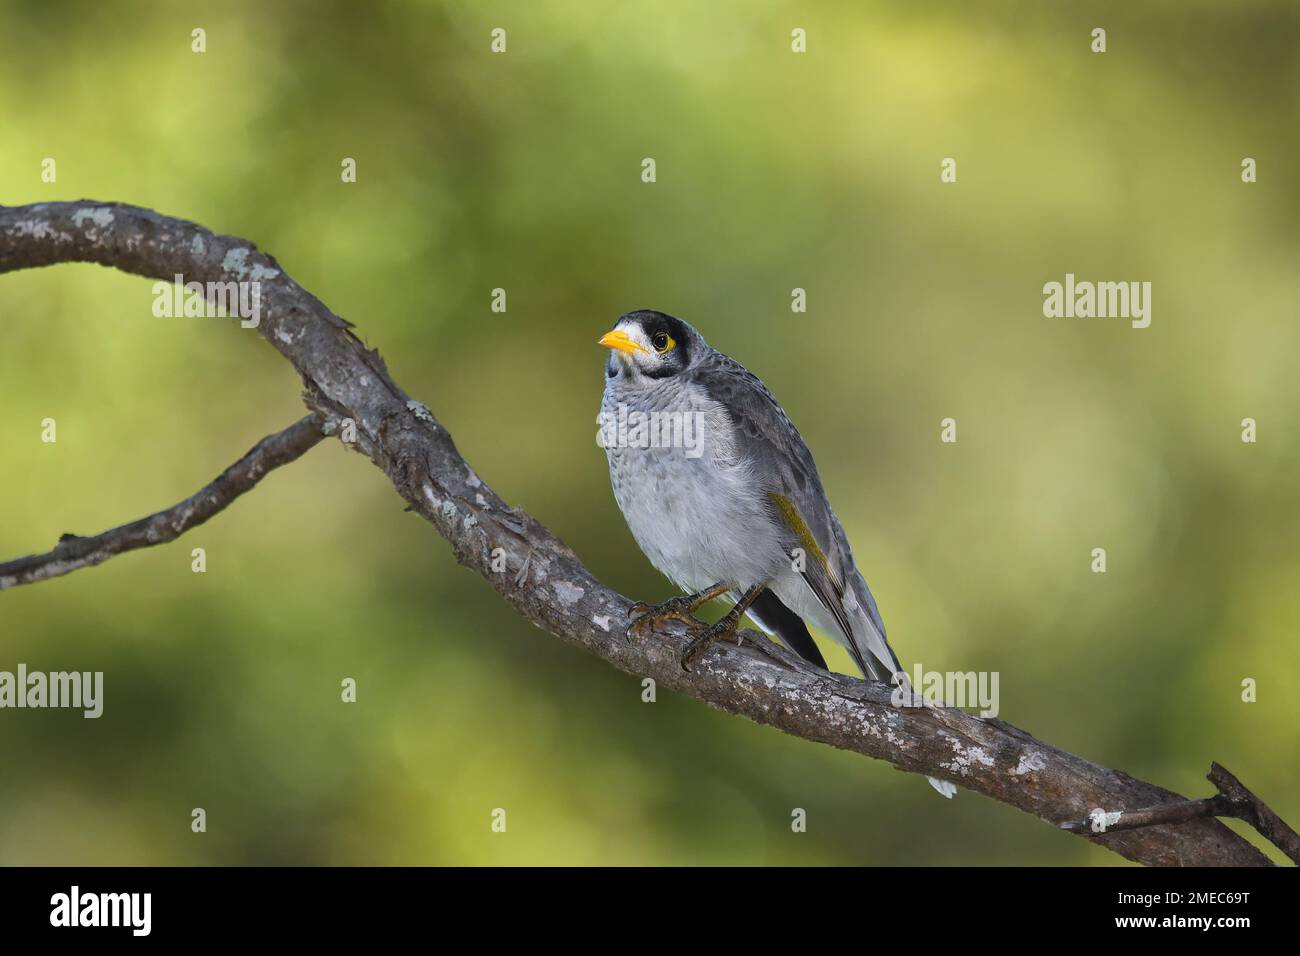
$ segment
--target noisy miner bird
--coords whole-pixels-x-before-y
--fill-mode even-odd
[[[636,605],[637,629],[669,617],[691,624],[693,638],[681,660],[687,669],[714,640],[734,640],[741,617],[746,614],[804,659],[825,669],[826,664],[807,627],[809,623],[845,646],[864,676],[884,683],[895,682],[911,695],[907,678],[888,643],[877,604],[856,564],[845,534],[828,501],[811,453],[789,417],[762,381],[733,359],[713,348],[687,322],[656,310],[629,312],[598,343],[610,349],[600,419],[614,496],[634,537],[653,565],[686,593],[656,606]],[[717,624],[705,627],[691,617],[701,606],[727,594],[735,605]],[[935,789],[948,798],[956,791],[953,784],[929,778]]]

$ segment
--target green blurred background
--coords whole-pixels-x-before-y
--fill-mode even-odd
[[[7,0],[0,8],[0,203],[91,197],[140,204],[254,241],[382,351],[397,381],[434,410],[486,482],[556,530],[606,583],[647,601],[673,593],[637,550],[613,501],[594,429],[605,357],[594,341],[624,310],[649,307],[677,313],[767,381],[807,438],[905,665],[1001,672],[1001,716],[1060,747],[1194,796],[1212,759],[1222,761],[1294,824],[1300,821],[1300,578],[1297,212],[1298,13],[1293,2],[1096,4],[570,2],[78,4]],[[1120,863],[1120,858],[968,791],[947,804],[914,775],[776,733],[665,692],[644,705],[639,683],[519,620],[399,499],[374,466],[330,441],[179,542],[0,596],[0,668],[104,670],[105,715],[95,722],[68,711],[0,711],[0,863],[665,864]],[[153,319],[149,281],[85,264],[0,276],[0,559],[48,549],[63,531],[88,535],[177,502],[302,411],[296,375],[255,333],[215,319]],[[1083,279],[1152,281],[1153,324],[1043,317],[1041,287],[1069,271]],[[958,420],[958,444],[939,443],[940,419]],[[1091,548],[1108,549],[1109,573],[1090,573]],[[1092,27],[1107,28],[1109,53],[1089,52]],[[190,833],[190,808],[207,809],[208,833]],[[957,158],[958,183],[940,184],[939,162]],[[791,314],[791,288],[808,289],[808,313]],[[358,679],[358,703],[339,702],[344,676]],[[507,29],[508,53],[489,52],[489,31]],[[1244,156],[1259,161],[1259,183],[1240,182]],[[1259,443],[1240,442],[1245,416],[1259,420]],[[790,52],[791,28],[807,29],[808,53]],[[340,183],[341,158],[357,159],[358,182]],[[208,573],[190,572],[191,548],[207,549]],[[489,311],[492,288],[507,289],[508,313]],[[57,184],[40,182],[42,158],[57,159]],[[58,420],[57,444],[39,441],[44,417]],[[807,809],[808,833],[791,833],[793,807]],[[508,811],[507,834],[489,830],[494,807]],[[192,28],[207,30],[207,53],[190,52]],[[1259,681],[1258,703],[1240,701],[1245,677]],[[641,182],[642,158],[656,158],[658,182]],[[852,671],[847,656],[823,640],[835,668]]]

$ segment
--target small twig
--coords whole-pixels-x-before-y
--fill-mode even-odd
[[[1249,790],[1232,774],[1216,762],[1211,764],[1211,769],[1207,777],[1225,797],[1232,801],[1238,812],[1231,814],[1250,824],[1294,862],[1300,865],[1300,836],[1259,798]]]
[[[1092,809],[1087,819],[1060,823],[1060,828],[1073,833],[1098,834],[1137,829],[1157,825],[1184,823],[1194,819],[1208,817],[1231,817],[1248,823],[1292,860],[1300,865],[1300,836],[1227,770],[1217,763],[1213,763],[1207,777],[1220,792],[1212,797],[1189,800],[1180,800],[1141,809],[1108,811],[1101,808]]]
[[[1183,800],[1136,810],[1122,811],[1107,811],[1101,808],[1092,810],[1087,819],[1060,823],[1060,829],[1075,833],[1094,833],[1098,834],[1165,824],[1183,823],[1196,818],[1234,815],[1232,802],[1221,796],[1192,800]]]
[[[65,534],[50,552],[19,558],[0,564],[0,590],[50,579],[86,567],[97,565],[120,553],[169,542],[223,510],[237,497],[253,488],[269,471],[294,461],[325,437],[324,420],[318,413],[312,413],[282,431],[263,439],[207,486],[175,506],[91,537]]]

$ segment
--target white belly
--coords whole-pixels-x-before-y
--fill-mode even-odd
[[[694,400],[687,408],[706,415],[701,454],[694,458],[682,447],[629,447],[606,443],[613,493],[636,541],[654,566],[682,589],[692,593],[723,582],[738,592],[773,579],[789,561],[782,549],[776,525],[762,494],[752,485],[747,464],[735,458],[730,437],[731,425],[716,405],[706,400]],[[613,415],[616,402],[608,394],[602,409]]]

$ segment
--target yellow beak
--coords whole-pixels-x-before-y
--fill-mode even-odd
[[[627,353],[642,353],[649,354],[648,350],[634,341],[624,332],[620,330],[614,330],[607,333],[599,340],[598,344]]]

